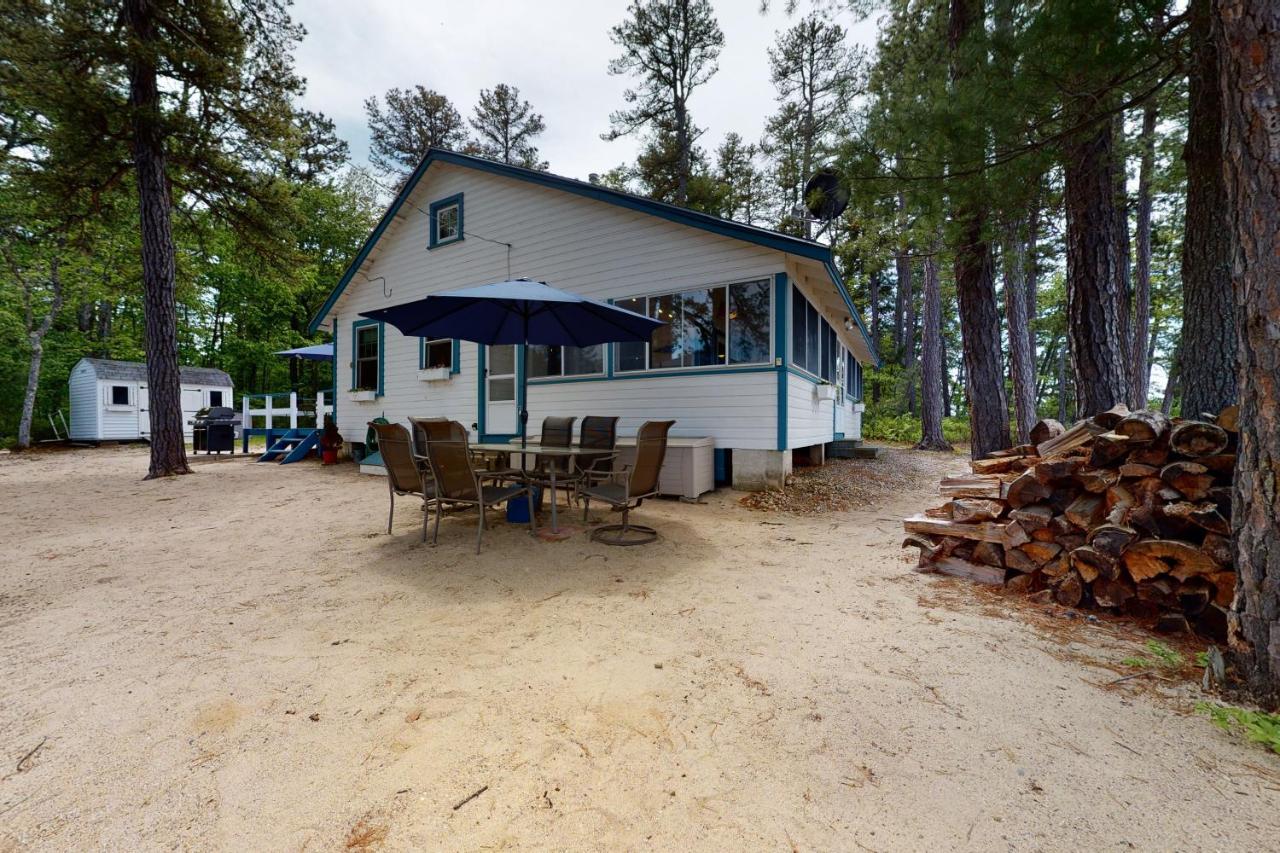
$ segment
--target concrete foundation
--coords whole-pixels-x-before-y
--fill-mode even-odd
[[[761,491],[773,488],[782,488],[792,471],[791,451],[733,449],[732,454],[732,488],[743,491]]]

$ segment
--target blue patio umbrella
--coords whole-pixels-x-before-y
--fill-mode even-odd
[[[331,361],[334,356],[334,345],[330,343],[321,344],[301,347],[275,352],[275,355],[305,360],[322,361]]]
[[[520,279],[437,293],[418,300],[387,308],[361,312],[361,316],[390,324],[406,335],[427,338],[457,338],[487,345],[549,345],[582,347],[612,342],[648,342],[654,330],[666,324],[644,315],[551,287],[544,282]],[[527,370],[522,368],[519,422],[523,448],[527,432]]]

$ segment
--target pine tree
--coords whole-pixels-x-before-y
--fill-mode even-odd
[[[521,101],[519,88],[505,84],[499,84],[491,90],[482,90],[472,118],[468,123],[478,135],[480,153],[484,156],[506,163],[544,171],[550,165],[541,159],[533,139],[545,131],[543,117],[534,111],[529,101]]]
[[[715,170],[717,179],[724,187],[723,216],[753,225],[760,219],[766,199],[763,174],[757,162],[760,152],[759,146],[753,143],[745,143],[737,132],[729,132],[716,152]]]
[[[466,127],[461,115],[445,95],[416,84],[412,89],[391,88],[384,96],[385,108],[375,95],[363,102],[370,131],[370,160],[379,171],[406,179],[419,164],[430,148],[461,150],[468,142]]]
[[[1238,579],[1231,615],[1230,643],[1238,664],[1262,702],[1280,706],[1280,524],[1280,490],[1276,486],[1276,472],[1280,470],[1280,348],[1275,337],[1280,321],[1280,163],[1276,156],[1280,106],[1273,92],[1280,77],[1280,5],[1263,0],[1217,0],[1213,39],[1218,56],[1224,130],[1222,160],[1224,169],[1240,376],[1239,452],[1235,471],[1232,522]]]
[[[717,72],[717,59],[725,41],[708,0],[636,0],[628,8],[626,20],[611,29],[611,39],[624,53],[609,63],[609,74],[638,76],[637,87],[625,91],[624,99],[629,106],[610,115],[611,130],[602,137],[608,141],[636,132],[645,132],[651,137],[647,149],[650,157],[673,162],[674,189],[669,200],[682,205],[689,202],[695,157],[695,143],[700,132],[690,117],[688,102],[694,90],[708,81]]]
[[[50,176],[63,185],[47,196],[82,203],[84,217],[100,212],[112,193],[133,181],[139,215],[151,440],[149,478],[187,472],[179,382],[173,212],[197,205],[214,216],[241,224],[248,233],[270,235],[279,230],[289,203],[288,192],[264,165],[276,161],[296,132],[290,98],[302,91],[302,82],[293,72],[289,55],[303,32],[288,17],[284,0],[243,0],[236,4],[180,2],[176,0],[123,0],[119,5],[82,0],[66,0],[50,8],[33,2],[18,4],[4,16],[4,54],[19,98],[42,117],[49,144],[64,164]]]

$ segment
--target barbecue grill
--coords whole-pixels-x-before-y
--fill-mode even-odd
[[[206,454],[227,451],[234,455],[235,434],[236,428],[241,422],[241,415],[230,407],[220,406],[201,408],[190,423],[193,427],[193,447],[196,452],[203,450]]]

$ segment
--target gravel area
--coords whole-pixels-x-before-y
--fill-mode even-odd
[[[741,505],[751,509],[804,515],[846,511],[878,505],[887,497],[934,483],[947,474],[963,468],[965,455],[914,451],[907,448],[885,447],[879,459],[832,459],[822,467],[798,468],[785,489],[747,494],[740,501]]]

